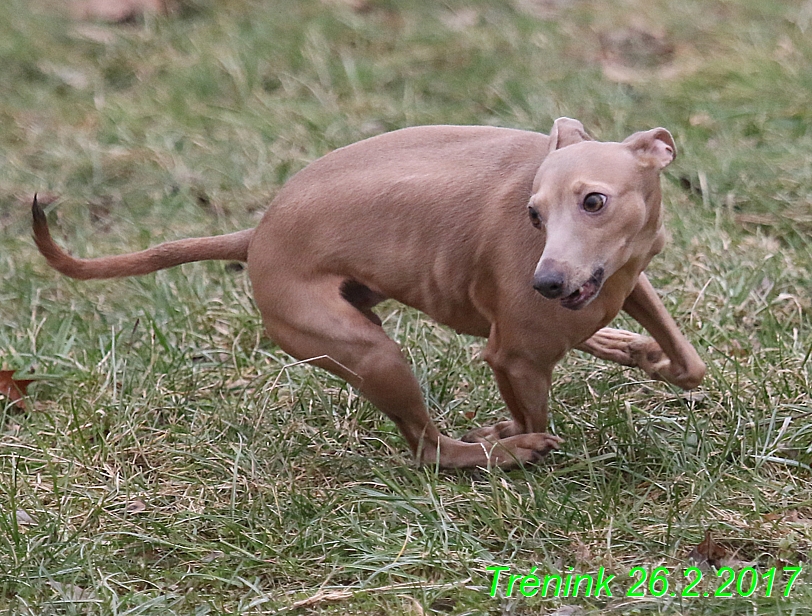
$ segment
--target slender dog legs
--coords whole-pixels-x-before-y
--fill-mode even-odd
[[[684,336],[668,312],[645,274],[641,273],[637,284],[623,305],[623,309],[646,329],[653,338],[618,329],[602,328],[577,348],[601,358],[625,365],[639,367],[652,377],[669,382],[685,389],[691,389],[698,386],[705,374],[705,365],[691,344]]]
[[[547,430],[548,397],[552,378],[552,367],[555,362],[528,357],[514,341],[503,339],[496,327],[492,327],[484,357],[492,369],[502,397],[506,403],[513,419],[470,431],[461,439],[467,442],[490,442],[494,440],[528,432],[543,433]],[[556,436],[549,438],[561,441]]]
[[[425,407],[419,385],[396,343],[387,336],[382,328],[340,296],[334,281],[299,286],[294,292],[276,287],[275,292],[286,299],[284,303],[259,302],[269,335],[287,352],[300,360],[309,359],[314,364],[330,371],[351,383],[372,403],[394,421],[420,462],[444,467],[509,466],[536,461],[558,445],[559,439],[546,434],[534,433],[511,435],[485,443],[467,443],[442,435],[431,420]]]

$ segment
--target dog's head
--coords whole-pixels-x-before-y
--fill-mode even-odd
[[[664,245],[659,172],[674,160],[676,151],[672,137],[664,127],[636,133],[621,143],[599,142],[590,139],[579,121],[561,117],[555,123],[550,135],[550,150],[536,174],[528,207],[530,223],[544,231],[545,247],[534,274],[533,285],[545,298],[559,300],[563,306],[575,310],[583,308],[598,295],[604,282],[627,263],[635,262],[641,271]]]

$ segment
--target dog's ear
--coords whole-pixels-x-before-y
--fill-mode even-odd
[[[586,132],[581,122],[572,118],[564,117],[556,119],[550,133],[550,152],[584,141],[591,140],[591,138]]]
[[[628,147],[640,158],[660,170],[669,165],[676,157],[676,149],[673,138],[669,131],[664,128],[657,128],[635,133],[622,142]]]

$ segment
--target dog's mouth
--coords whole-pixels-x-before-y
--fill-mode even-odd
[[[594,271],[592,276],[581,286],[573,292],[560,300],[562,306],[571,310],[578,310],[584,307],[594,299],[601,289],[604,275],[604,268],[599,268]]]

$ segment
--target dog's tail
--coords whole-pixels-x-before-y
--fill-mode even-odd
[[[51,236],[45,214],[35,194],[32,207],[34,240],[39,250],[53,268],[63,274],[76,279],[101,279],[141,275],[189,262],[208,260],[223,260],[246,261],[249,243],[253,234],[253,229],[246,230],[219,236],[185,239],[168,242],[137,252],[122,255],[88,259],[75,258],[58,246]]]

